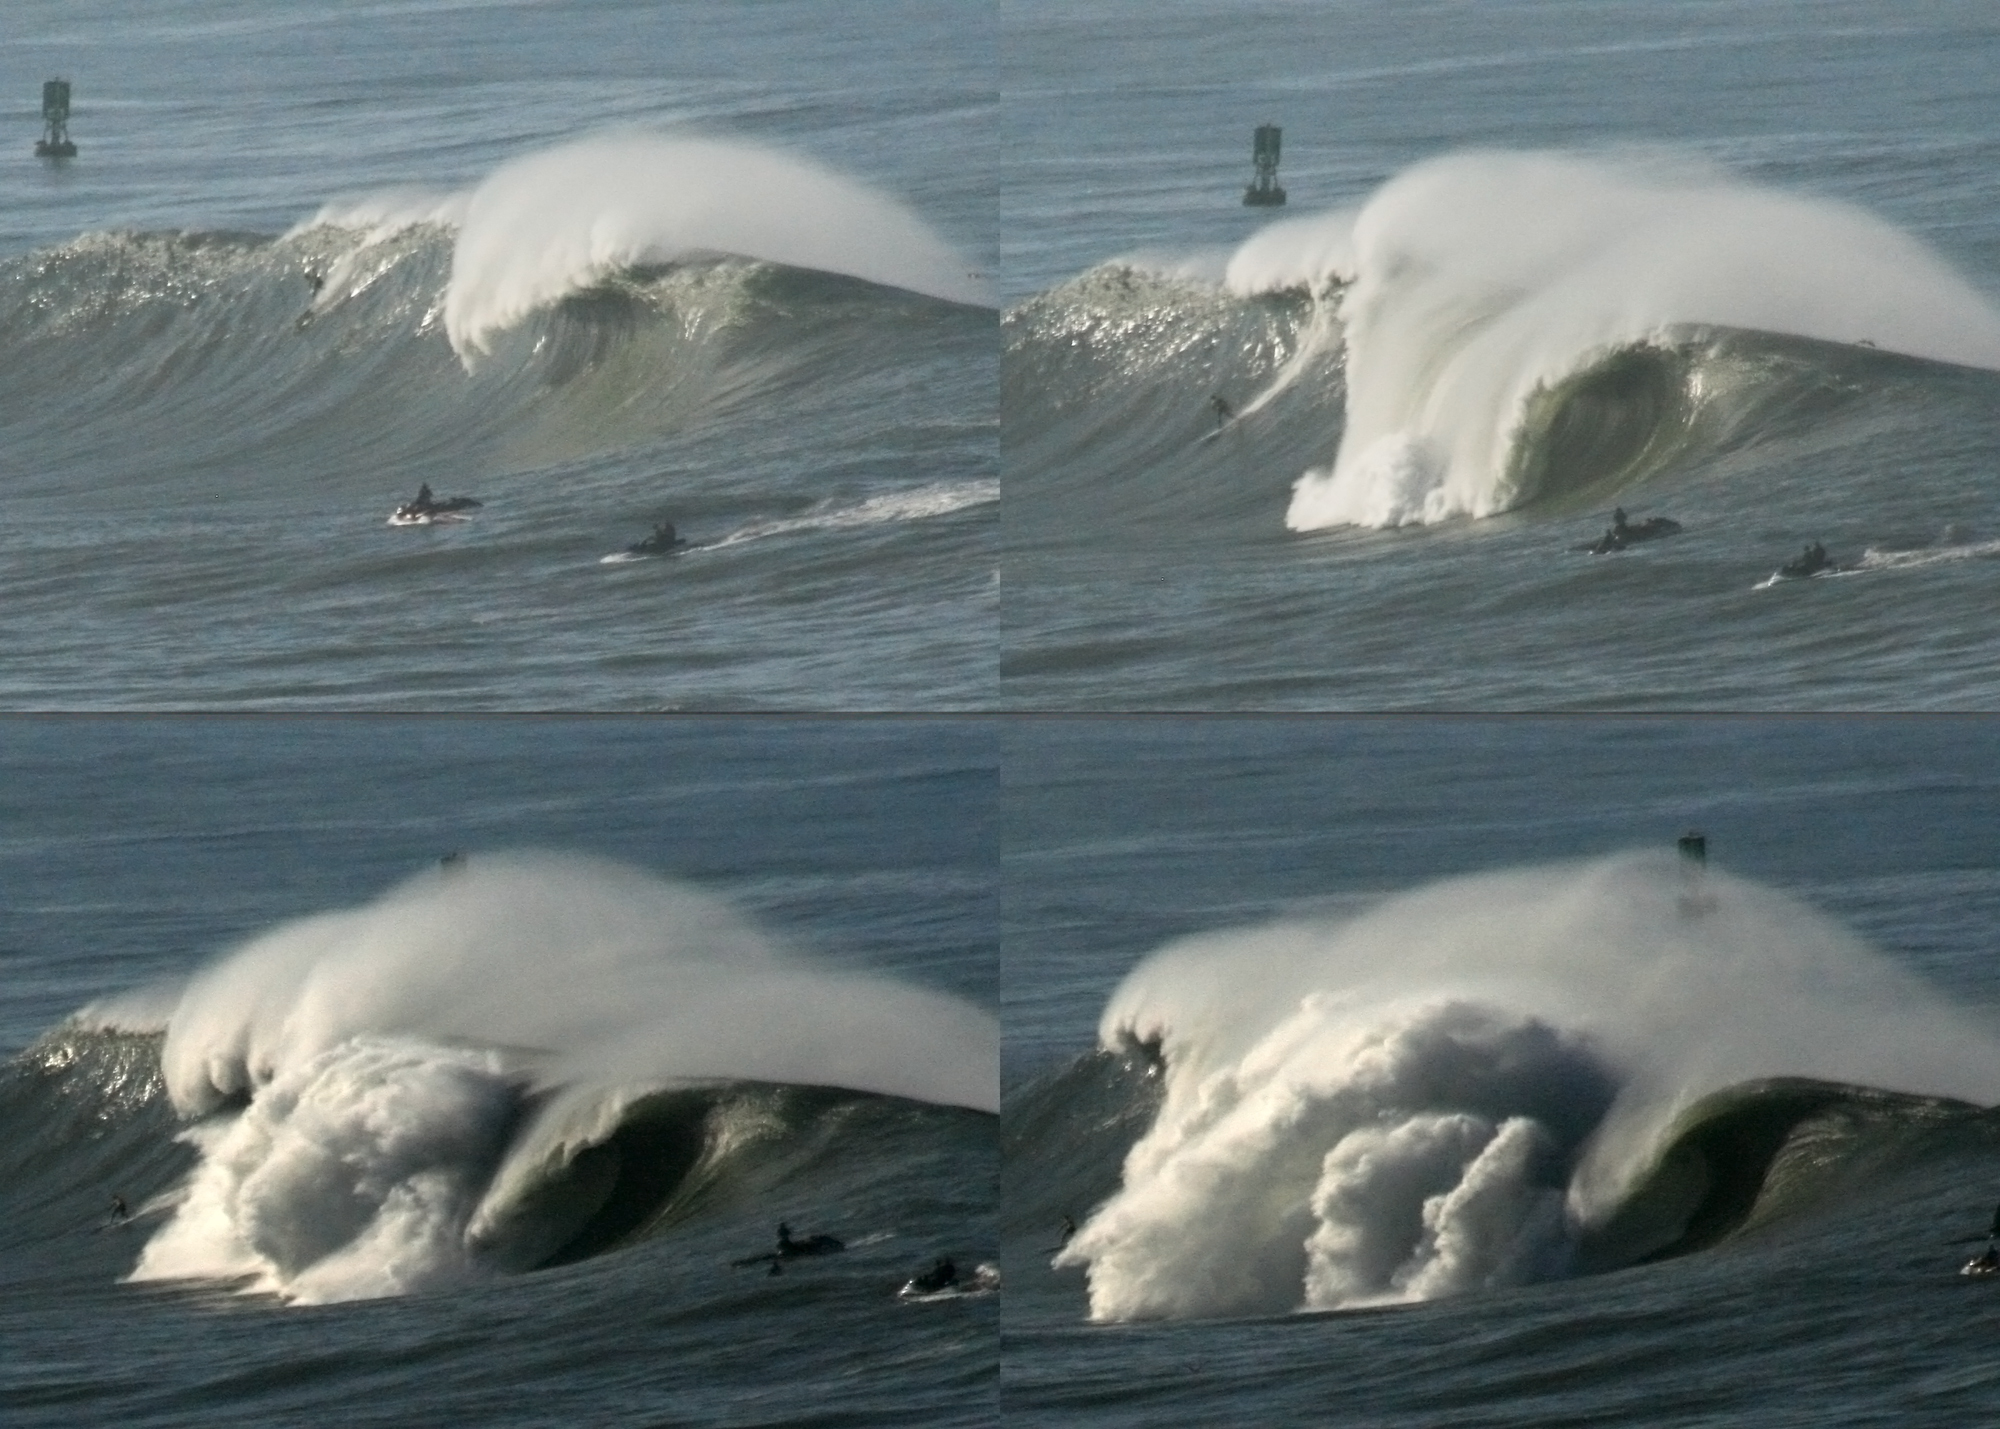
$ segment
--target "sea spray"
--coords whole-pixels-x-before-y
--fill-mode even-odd
[[[1919,241],[1849,204],[1759,188],[1699,161],[1653,154],[1607,157],[1552,153],[1472,152],[1422,162],[1389,181],[1357,215],[1293,220],[1246,243],[1229,266],[1229,284],[1238,293],[1350,279],[1339,307],[1348,345],[1346,415],[1335,461],[1298,479],[1285,521],[1295,531],[1342,525],[1387,526],[1493,514],[1537,495],[1517,458],[1522,412],[1533,397],[1609,357],[1689,326],[1727,327],[1854,343],[1965,365],[2000,367],[2000,310]]]
[[[1633,854],[1579,864],[1453,879],[1391,898],[1352,920],[1300,920],[1179,940],[1139,965],[1110,1000],[1099,1031],[1106,1048],[1158,1046],[1167,1083],[1158,1116],[1127,1156],[1120,1188],[1089,1217],[1057,1262],[1087,1267],[1094,1319],[1262,1313],[1412,1300],[1565,1274],[1580,1244],[1650,1163],[1676,1114],[1707,1093],[1760,1077],[1800,1076],[1990,1101],[2000,1096],[2000,1038],[1823,916],[1777,892],[1716,872],[1693,895],[1671,855]]]
[[[998,1026],[961,1000],[874,974],[828,969],[782,947],[716,898],[614,863],[546,854],[509,854],[425,873],[364,907],[300,919],[265,933],[190,979],[168,1020],[161,1054],[168,1094],[183,1116],[205,1118],[186,1133],[202,1156],[172,1216],[145,1250],[136,1277],[237,1277],[288,1300],[313,1301],[402,1293],[539,1263],[590,1229],[615,1192],[619,1154],[592,1156],[642,1113],[654,1129],[645,1175],[693,1164],[707,1136],[708,1093],[676,1102],[675,1092],[747,1083],[835,1088],[996,1110]]]
[[[910,211],[886,196],[802,158],[745,142],[632,133],[597,137],[522,157],[498,169],[468,197],[456,241],[443,316],[453,349],[468,363],[489,350],[496,334],[533,312],[624,269],[721,253],[845,275],[958,303],[990,306],[990,295],[964,259]]]

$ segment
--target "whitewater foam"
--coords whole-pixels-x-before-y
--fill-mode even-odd
[[[1874,345],[1935,360],[2000,369],[2000,309],[1917,240],[1849,204],[1755,187],[1707,164],[1655,154],[1612,158],[1555,153],[1478,152],[1447,156],[1416,165],[1386,184],[1357,214],[1288,220],[1250,239],[1230,263],[1234,291],[1348,281],[1339,306],[1348,348],[1345,426],[1333,466],[1306,472],[1295,484],[1285,523],[1296,531],[1343,525],[1388,526],[1494,514],[1531,497],[1516,462],[1523,414],[1533,398],[1606,357],[1695,324]]]
[[[610,1193],[605,1162],[570,1169],[583,1149],[604,1143],[636,1104],[684,1089],[748,1082],[840,1088],[997,1110],[998,1029],[992,1017],[956,999],[874,974],[824,969],[779,946],[714,897],[612,863],[542,854],[475,856],[463,867],[426,873],[362,908],[303,918],[265,934],[190,979],[168,1021],[161,1056],[168,1094],[182,1115],[209,1118],[186,1133],[202,1155],[172,1218],[149,1243],[135,1276],[237,1278],[294,1302],[397,1294],[538,1263],[576,1233]]]
[[[1587,1228],[1602,1221],[1653,1158],[1673,1117],[1702,1095],[1758,1077],[1802,1076],[1989,1101],[2000,1095],[2000,1038],[1830,921],[1782,894],[1718,873],[1694,887],[1672,857],[1638,853],[1579,865],[1459,878],[1392,898],[1351,921],[1299,921],[1184,939],[1149,957],[1115,992],[1099,1027],[1106,1048],[1158,1045],[1167,1071],[1161,1111],[1126,1159],[1121,1188],[1094,1212],[1057,1260],[1088,1268],[1092,1317],[1113,1319],[1280,1312],[1420,1299],[1564,1274]]]

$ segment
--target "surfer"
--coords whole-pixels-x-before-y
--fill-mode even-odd
[[[827,1253],[845,1250],[844,1243],[832,1236],[823,1233],[813,1235],[803,1240],[794,1239],[786,1222],[778,1225],[777,1256],[784,1258]]]
[[[1061,1219],[1061,1224],[1059,1238],[1059,1246],[1066,1245],[1076,1232],[1076,1226],[1073,1220],[1068,1214],[1064,1214]]]
[[[1598,540],[1580,548],[1594,554],[1605,554],[1624,550],[1633,544],[1679,533],[1682,528],[1678,522],[1662,516],[1654,516],[1635,524],[1631,522],[1622,506],[1613,509],[1612,523]]]
[[[1232,405],[1218,392],[1210,398],[1209,405],[1215,417],[1215,431],[1220,432],[1236,415]]]
[[[128,1206],[122,1194],[114,1193],[111,1198],[109,1217],[105,1229],[116,1228],[127,1224],[131,1218]]]

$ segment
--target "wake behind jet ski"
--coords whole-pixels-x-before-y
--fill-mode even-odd
[[[426,525],[444,521],[462,521],[470,519],[465,513],[482,506],[482,502],[469,496],[435,497],[428,483],[423,483],[416,497],[396,507],[387,524],[394,526]]]
[[[1677,521],[1661,516],[1651,517],[1637,523],[1630,523],[1623,508],[1614,508],[1612,524],[1598,540],[1576,548],[1592,554],[1606,554],[1624,550],[1634,544],[1680,533],[1683,528]]]

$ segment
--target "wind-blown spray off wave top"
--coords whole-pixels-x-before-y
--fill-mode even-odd
[[[991,297],[960,256],[901,204],[800,158],[737,142],[635,134],[595,138],[527,156],[497,170],[465,201],[443,313],[454,350],[467,359],[488,350],[493,336],[529,314],[624,270],[666,264],[692,256],[726,254],[841,274],[963,304],[991,306]]]
[[[689,1185],[717,1175],[749,1145],[784,1135],[787,1099],[803,1088],[831,1088],[990,1111],[997,1107],[997,1024],[956,998],[871,974],[820,968],[779,947],[714,898],[613,864],[520,854],[420,877],[365,907],[298,920],[265,934],[190,980],[167,1019],[161,1059],[167,1091],[201,1157],[166,1222],[146,1246],[134,1278],[231,1277],[297,1302],[394,1294],[592,1254],[644,1229]],[[130,1010],[107,1006],[80,1015],[82,1024],[144,1022]]]
[[[1775,1169],[1787,1144],[1872,1118],[1904,1128],[1950,1110],[1930,1097],[2000,1098],[2000,1038],[1825,918],[1784,895],[1723,874],[1692,881],[1667,858],[1631,854],[1586,864],[1457,878],[1390,899],[1349,922],[1300,921],[1184,939],[1149,958],[1117,990],[1100,1023],[1103,1046],[1159,1059],[1164,1086],[1152,1124],[1126,1155],[1121,1184],[1061,1252],[1056,1263],[1088,1267],[1091,1314],[1101,1320],[1279,1312],[1415,1300],[1611,1267],[1709,1245],[1770,1206],[1784,1178]]]
[[[1917,241],[1850,205],[1756,188],[1713,168],[1655,157],[1614,160],[1552,153],[1459,153],[1418,165],[1388,183],[1357,213],[1287,223],[1248,242],[1229,266],[1233,290],[1345,282],[1338,304],[1348,349],[1345,425],[1334,465],[1299,478],[1285,520],[1296,531],[1346,524],[1380,526],[1494,514],[1542,494],[1554,479],[1540,445],[1554,439],[1596,448],[1589,477],[1625,474],[1670,427],[1696,422],[1703,394],[1697,328],[1737,329],[1877,347],[1938,361],[2000,369],[2000,310]],[[1648,410],[1601,416],[1590,409],[1637,403]],[[1595,434],[1552,431],[1561,421],[1601,427]]]

